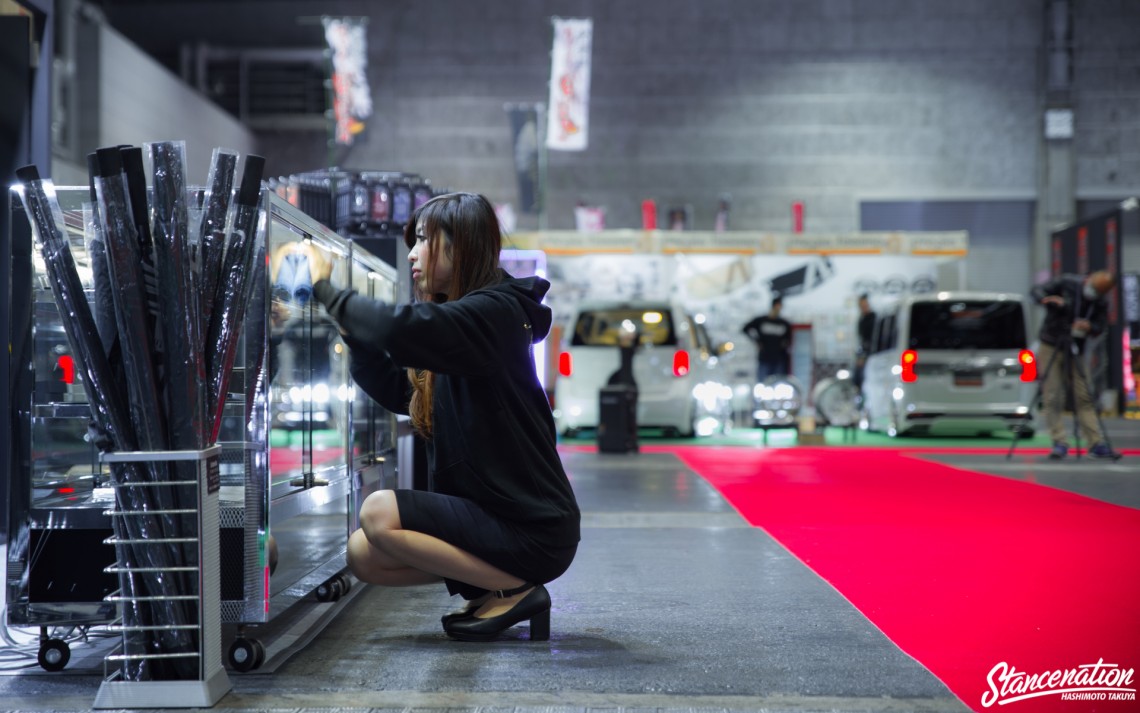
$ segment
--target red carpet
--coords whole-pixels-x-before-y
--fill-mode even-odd
[[[1140,669],[1140,511],[1045,487],[919,460],[896,450],[840,447],[775,449],[650,446],[642,450],[673,452],[714,486],[753,526],[761,527],[840,592],[898,646],[929,669],[974,711],[1140,711],[1137,693]],[[1002,695],[1001,670],[1010,672]],[[1059,690],[1085,689],[1063,695]]]
[[[289,475],[294,471],[300,470],[306,466],[304,458],[306,452],[299,446],[283,446],[270,448],[270,471],[277,476]],[[344,449],[336,447],[315,447],[310,451],[311,461],[310,467],[315,468],[344,457]]]

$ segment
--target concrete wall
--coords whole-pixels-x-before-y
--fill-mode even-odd
[[[1074,107],[1077,197],[1081,199],[1119,199],[1140,195],[1140,3],[1133,0],[1078,0],[1075,4],[1075,42]]]
[[[586,152],[549,154],[549,227],[572,227],[572,208],[579,200],[606,206],[610,226],[639,225],[641,199],[655,197],[662,208],[674,203],[692,205],[694,228],[711,228],[718,194],[731,193],[735,228],[788,229],[791,201],[805,202],[808,230],[856,230],[859,197],[1032,196],[1036,183],[1037,76],[1042,14],[1040,0],[968,0],[951,4],[879,0],[729,0],[641,2],[529,2],[490,12],[473,3],[440,0],[426,3],[392,3],[372,14],[371,31],[376,112],[367,142],[352,153],[350,164],[415,169],[441,183],[485,192],[497,201],[515,198],[504,102],[545,102],[551,35],[549,16],[591,16],[595,22],[591,107],[591,146]]]
[[[486,193],[495,201],[517,201],[505,102],[546,102],[552,16],[594,18],[590,145],[586,152],[549,154],[549,228],[572,228],[576,202],[606,205],[609,227],[639,226],[641,200],[655,197],[662,212],[672,203],[692,206],[692,228],[711,229],[718,195],[733,196],[732,228],[789,230],[792,201],[805,202],[807,231],[856,231],[862,201],[1035,201],[1040,186],[1045,0],[546,0],[482,3],[459,0],[391,0],[384,3],[324,2],[320,13],[370,16],[370,78],[376,112],[363,141],[348,152],[329,152],[324,132],[261,134],[271,174],[328,165],[418,171],[441,185]],[[1075,33],[1076,196],[1085,200],[1140,195],[1140,3],[1133,0],[1071,0]],[[320,44],[319,26],[297,21],[316,14],[312,2],[269,0],[253,3],[129,3],[111,18],[131,36],[159,48],[158,27],[177,27],[187,41],[204,36],[221,45]],[[998,252],[1029,250],[1032,236],[1001,236]],[[995,289],[991,270],[969,286]],[[534,229],[538,218],[523,215],[519,229]]]
[[[74,85],[77,101],[73,110],[77,125],[74,150],[58,153],[53,162],[58,184],[87,185],[86,155],[98,148],[120,144],[139,145],[153,141],[181,140],[186,142],[187,178],[191,184],[205,183],[213,148],[220,147],[236,150],[243,156],[257,152],[258,141],[254,133],[235,118],[204,97],[110,26],[84,16],[77,19]]]

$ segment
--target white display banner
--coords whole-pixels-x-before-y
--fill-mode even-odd
[[[371,116],[373,110],[369,84],[366,75],[368,56],[366,33],[367,18],[323,18],[325,35],[332,54],[333,113],[335,124],[334,141],[339,145],[352,145],[365,128],[365,120]]]
[[[553,19],[554,27],[546,147],[553,150],[580,151],[587,148],[592,34],[592,19]]]

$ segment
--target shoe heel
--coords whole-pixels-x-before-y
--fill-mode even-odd
[[[530,641],[545,641],[550,639],[550,609],[546,609],[532,617],[529,624],[530,628]]]

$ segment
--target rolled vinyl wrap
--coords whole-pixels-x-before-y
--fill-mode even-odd
[[[127,191],[118,147],[98,150],[100,175],[94,178],[106,246],[131,419],[140,451],[168,450],[169,446],[154,357],[156,349],[148,318],[147,294],[144,285],[140,243]],[[185,537],[195,531],[189,516],[169,515],[126,517],[137,538],[155,540]],[[150,601],[129,603],[134,619],[180,624],[194,623],[197,614],[182,600],[157,599]],[[192,565],[197,556],[189,557],[183,543],[158,543],[134,548],[132,564],[145,564],[152,567]],[[149,511],[169,511],[178,507],[177,492],[171,488],[140,487],[127,489],[126,495]],[[160,651],[194,651],[198,645],[192,630],[175,629],[146,632],[153,640],[145,645]],[[184,573],[150,573],[147,584],[152,596],[186,594],[191,583]],[[170,481],[177,478],[169,463],[144,463],[139,466],[150,482]],[[187,678],[197,672],[187,670],[187,661],[169,660],[160,662],[164,677]]]
[[[215,304],[211,298],[215,293],[219,279],[224,274],[221,270],[222,261],[225,250],[226,222],[230,207],[238,158],[238,154],[220,149],[214,149],[207,180],[198,238],[198,267],[201,278],[201,293],[205,298],[202,304],[202,329],[204,334],[207,330]]]
[[[118,390],[101,342],[66,236],[62,212],[55,197],[54,186],[50,180],[41,180],[35,168],[30,166],[17,170],[17,176],[24,185],[22,200],[29,216],[34,236],[40,244],[51,289],[70,347],[77,358],[77,366],[83,377],[94,427],[102,434],[98,440],[106,447],[117,450],[138,450],[122,395]],[[147,596],[147,590],[140,578],[121,573],[119,577],[124,596]],[[144,680],[150,677],[150,668],[145,660],[126,664],[122,670],[127,680]],[[145,479],[126,463],[112,468],[112,476],[119,484],[133,478]],[[133,531],[128,518],[116,518],[113,522],[117,538],[130,539]],[[137,634],[125,636],[127,646],[145,646],[145,639]],[[119,560],[125,562],[131,557],[128,544],[116,547]],[[130,491],[117,488],[117,497]]]
[[[247,156],[242,183],[234,213],[233,229],[222,266],[222,279],[218,284],[214,299],[214,309],[206,342],[211,359],[209,364],[210,442],[214,441],[219,433],[229,380],[237,353],[241,327],[246,310],[252,301],[258,273],[258,262],[264,262],[264,254],[257,234],[259,213],[257,206],[264,161],[260,156]]]

